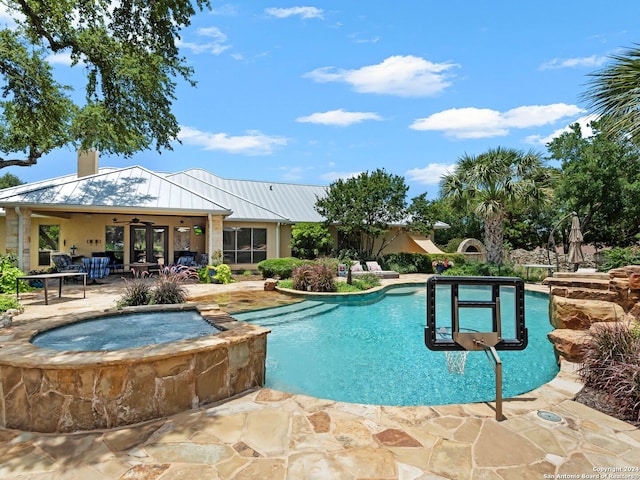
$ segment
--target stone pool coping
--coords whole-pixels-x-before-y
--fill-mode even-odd
[[[93,313],[87,312],[24,322],[13,324],[10,328],[3,330],[4,334],[0,351],[0,365],[10,365],[16,367],[38,367],[44,369],[67,365],[82,366],[99,362],[104,365],[111,365],[123,363],[134,357],[156,360],[163,359],[179,353],[201,351],[215,345],[226,344],[247,334],[268,334],[270,329],[238,321],[213,306],[206,304],[180,304],[178,305],[157,305],[116,309],[106,309]],[[213,335],[139,347],[124,348],[116,351],[59,351],[35,346],[29,342],[38,333],[65,325],[95,318],[142,312],[161,312],[169,310],[176,311],[196,310],[207,320],[223,331]]]

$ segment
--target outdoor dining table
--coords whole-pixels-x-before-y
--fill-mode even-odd
[[[86,281],[87,273],[83,272],[61,272],[60,273],[38,274],[21,276],[16,278],[16,296],[19,300],[19,282],[22,280],[40,280],[43,282],[45,298],[45,305],[48,305],[48,281],[51,279],[58,279],[58,296],[60,299],[62,290],[63,278],[82,276],[83,282],[83,298],[86,298]]]
[[[548,264],[526,264],[522,266],[525,267],[526,271],[526,278],[528,281],[529,277],[529,272],[530,268],[534,268],[545,269],[548,271],[548,275],[551,275],[556,267],[554,265]]]

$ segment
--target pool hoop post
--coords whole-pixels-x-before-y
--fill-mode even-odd
[[[485,344],[480,341],[476,341],[477,345],[483,347],[488,360],[493,363],[493,367],[495,375],[496,385],[495,415],[497,421],[501,421],[505,419],[502,413],[502,362],[495,347]]]

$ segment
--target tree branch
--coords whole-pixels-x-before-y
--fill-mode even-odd
[[[0,157],[0,169],[12,166],[30,166],[35,165],[43,153],[33,146],[29,147],[29,156],[25,159],[5,159]]]
[[[48,41],[52,51],[56,52],[71,45],[63,44],[55,40],[48,30],[45,29],[39,17],[25,0],[17,0],[17,2],[20,6],[23,14],[29,18],[30,22],[37,33]]]

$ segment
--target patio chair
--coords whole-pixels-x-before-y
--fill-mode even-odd
[[[109,262],[108,266],[110,271],[114,273],[118,270],[122,270],[124,273],[124,266],[122,262],[118,260],[118,259],[113,251],[107,251],[103,252],[92,252],[92,257],[109,257]]]
[[[82,267],[81,265],[72,263],[72,260],[70,256],[66,254],[57,254],[51,256],[54,263],[56,272],[60,273],[73,272],[80,272]]]
[[[187,267],[194,266],[195,266],[195,257],[193,256],[186,256],[186,255],[178,258],[176,265],[187,266]]]
[[[367,268],[370,273],[373,273],[381,278],[399,278],[399,273],[391,270],[383,270],[380,266],[377,261],[366,261]]]
[[[207,253],[200,253],[195,259],[195,267],[199,269],[208,266],[209,262],[209,257]]]
[[[83,262],[82,271],[87,272],[87,277],[93,284],[98,283],[96,279],[101,279],[109,275],[110,271],[108,267],[110,261],[109,257],[93,257],[91,258],[83,258]]]
[[[355,262],[350,268],[352,275],[360,275],[366,273],[362,265],[358,262]]]
[[[72,263],[71,257],[67,254],[56,254],[51,256],[57,273],[77,273],[82,272],[82,265]],[[67,284],[70,280],[68,278],[64,278],[63,283]],[[79,281],[76,276],[71,279],[75,282]]]

